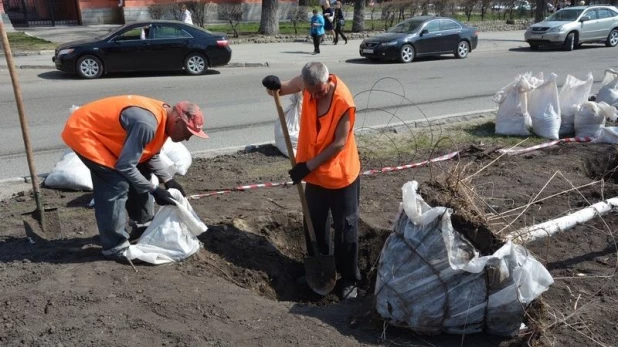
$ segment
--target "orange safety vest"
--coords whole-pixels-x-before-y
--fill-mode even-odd
[[[104,98],[84,105],[71,114],[62,133],[62,138],[67,145],[80,155],[92,161],[109,168],[114,168],[123,148],[127,134],[120,121],[120,115],[123,110],[129,107],[140,107],[153,113],[158,123],[155,135],[152,141],[146,145],[139,161],[140,163],[148,160],[160,151],[168,137],[165,132],[165,127],[167,116],[167,109],[163,106],[165,102],[141,96],[128,95]]]
[[[346,85],[334,75],[330,74],[330,80],[336,83],[328,113],[318,118],[317,107],[317,101],[311,97],[311,94],[305,91],[303,97],[302,113],[300,129],[297,147],[296,162],[305,162],[315,157],[335,140],[336,129],[345,112],[348,111],[351,124],[346,143],[341,151],[318,167],[305,177],[304,181],[329,189],[337,189],[346,187],[356,180],[360,172],[360,162],[354,134],[355,108],[353,97]],[[319,133],[317,127],[317,122],[319,122]]]

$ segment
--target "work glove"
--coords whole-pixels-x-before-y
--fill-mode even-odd
[[[167,190],[160,187],[158,187],[153,191],[151,193],[154,198],[156,203],[161,206],[170,205],[174,206],[176,204],[171,195]]]
[[[173,188],[178,190],[184,196],[186,196],[186,194],[182,186],[178,182],[173,179],[170,180],[164,183],[164,184],[167,190]]]
[[[311,171],[307,168],[306,162],[300,162],[295,165],[290,171],[289,169],[289,174],[293,182],[293,184],[297,184],[301,182]]]
[[[263,86],[272,91],[279,90],[281,89],[281,82],[278,76],[270,75],[265,77],[262,81]]]

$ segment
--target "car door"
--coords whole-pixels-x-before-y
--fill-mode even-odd
[[[417,53],[422,55],[439,53],[441,50],[441,46],[442,34],[440,31],[440,19],[435,19],[427,22],[421,30],[419,37],[415,43]]]
[[[151,42],[148,48],[152,63],[151,70],[180,70],[184,65],[185,56],[189,53],[189,47],[193,38],[191,34],[184,30],[181,26],[177,26],[173,24],[158,23],[153,25],[153,34]]]
[[[596,39],[597,32],[599,29],[599,22],[597,16],[597,9],[589,9],[584,12],[580,18],[584,17],[588,17],[590,19],[581,23],[580,32],[580,41],[590,41]]]
[[[610,30],[618,23],[618,18],[608,9],[602,8],[597,9],[597,13],[599,24],[598,32],[596,33],[596,37],[601,40],[606,39],[609,34]]]
[[[106,71],[110,72],[117,71],[138,71],[143,70],[146,64],[147,56],[145,52],[148,40],[147,38],[142,38],[144,33],[147,33],[148,27],[139,26],[131,27],[111,38],[104,48],[101,49]]]
[[[452,52],[456,51],[460,38],[462,27],[456,22],[450,19],[440,19],[440,27],[442,35],[442,39],[440,42],[442,52]]]

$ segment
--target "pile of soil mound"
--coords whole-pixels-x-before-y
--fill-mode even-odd
[[[614,183],[618,183],[618,146],[610,146],[603,152],[598,155],[585,158],[584,165],[583,165],[587,176],[595,180],[603,179]]]

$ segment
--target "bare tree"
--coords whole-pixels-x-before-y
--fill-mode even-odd
[[[297,6],[295,10],[293,10],[291,19],[293,26],[295,34],[296,35],[298,35],[298,31],[297,28],[298,24],[304,22],[308,21],[308,16],[309,8],[304,6]]]
[[[160,19],[164,16],[168,9],[168,5],[164,4],[153,4],[148,6],[148,10],[149,14],[152,19]]]
[[[395,4],[391,2],[387,2],[389,3],[382,3],[382,9],[381,18],[384,22],[384,30],[386,30],[393,25],[397,9]]]
[[[364,31],[364,20],[365,4],[365,0],[355,0],[354,5],[354,13],[352,27],[352,31],[355,32],[360,32]]]
[[[373,31],[375,30],[374,26],[375,14],[377,9],[376,6],[370,6],[370,11],[371,29],[369,30]]]
[[[466,15],[468,22],[471,20],[471,17],[475,7],[477,4],[478,0],[463,0],[461,5],[463,8],[465,16]]]
[[[207,20],[211,17],[214,12],[217,11],[217,6],[216,4],[212,2],[209,2],[204,5],[204,24],[206,24]]]
[[[204,19],[205,15],[204,10],[204,3],[201,1],[187,1],[177,4],[180,5],[179,12],[184,4],[190,12],[194,25],[201,27],[205,26],[204,25]]]
[[[218,5],[219,13],[220,18],[227,21],[231,25],[233,32],[233,37],[239,37],[239,32],[238,34],[237,28],[238,24],[242,21],[243,12],[242,5],[238,3],[234,4],[228,3]]]
[[[259,33],[265,35],[275,35],[279,34],[279,22],[277,14],[278,6],[279,3],[278,0],[262,0],[262,10],[261,14],[260,27],[258,30]]]
[[[492,1],[490,0],[481,0],[481,13],[480,13],[482,22],[484,20],[487,13],[487,11],[491,9]]]

